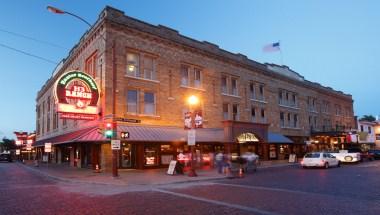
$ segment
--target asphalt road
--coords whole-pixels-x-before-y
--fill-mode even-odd
[[[371,162],[365,162],[355,165],[344,165],[340,168],[324,169],[303,169],[296,166],[261,169],[255,173],[248,174],[243,178],[211,181],[188,184],[178,184],[150,187],[125,187],[83,184],[63,183],[49,179],[29,171],[19,164],[11,163],[0,163],[0,214],[121,214],[219,214],[305,214],[309,215],[316,214],[363,214],[367,215],[380,214],[380,160]]]

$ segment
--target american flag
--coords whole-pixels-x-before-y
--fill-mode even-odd
[[[277,43],[272,43],[267,45],[263,47],[263,52],[271,52],[280,51],[280,42],[275,42]]]

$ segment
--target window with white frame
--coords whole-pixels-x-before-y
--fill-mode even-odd
[[[239,105],[237,104],[233,104],[232,107],[232,111],[233,119],[234,121],[238,121],[239,119]]]
[[[155,115],[156,111],[155,98],[155,94],[150,92],[145,92],[144,95],[144,114],[149,115]]]
[[[129,76],[136,77],[140,77],[139,64],[140,58],[138,54],[134,53],[127,53],[127,68],[126,75]]]
[[[261,119],[263,123],[266,122],[265,114],[265,110],[263,107],[261,110]]]
[[[200,88],[202,87],[201,80],[201,70],[197,68],[194,68],[194,87],[196,88]]]
[[[285,127],[285,119],[284,112],[280,112],[280,127]]]
[[[259,86],[259,93],[258,100],[264,100],[264,86],[265,85],[261,84]]]
[[[231,78],[231,91],[232,95],[233,95],[237,96],[238,94],[238,80],[235,78]]]
[[[144,78],[147,79],[154,80],[156,79],[155,66],[155,60],[154,58],[150,56],[144,55],[144,60],[143,58],[144,66]]]
[[[252,99],[256,99],[255,85],[252,81],[249,86],[250,94],[250,98]]]
[[[293,127],[296,128],[298,127],[298,116],[299,115],[295,114],[293,116]]]
[[[223,106],[223,118],[224,120],[228,120],[229,118],[229,107],[227,106],[230,106],[226,103],[224,103]]]
[[[138,112],[138,91],[136,90],[128,90],[127,97],[127,111],[128,113],[137,114]]]
[[[228,89],[227,80],[227,76],[222,76],[221,79],[221,89],[223,94],[228,94]]]
[[[251,107],[251,121],[254,122],[255,122],[256,118],[256,108],[255,107]]]
[[[190,67],[185,65],[181,65],[181,86],[189,86],[189,73]]]

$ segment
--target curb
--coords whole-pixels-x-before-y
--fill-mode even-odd
[[[180,184],[189,183],[194,183],[206,181],[221,180],[227,179],[231,179],[231,178],[227,176],[219,177],[214,177],[202,179],[185,180],[166,183],[151,184],[147,183],[141,184],[122,184],[108,183],[91,181],[87,181],[71,179],[55,176],[45,172],[29,166],[24,164],[16,163],[19,166],[21,166],[33,172],[41,175],[52,180],[70,183],[83,184],[103,185],[114,186],[121,186],[125,187],[138,186],[160,186]],[[257,169],[277,168],[298,165],[298,163],[287,163],[287,164],[268,166],[258,166]],[[119,178],[115,178],[116,181]],[[238,177],[233,177],[236,178]]]

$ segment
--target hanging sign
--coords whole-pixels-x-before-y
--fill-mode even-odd
[[[202,111],[198,110],[200,111],[195,111],[194,114],[194,120],[195,128],[203,128],[203,120]]]
[[[190,146],[195,145],[196,132],[195,129],[190,129],[192,130],[188,130],[188,137],[187,144]]]
[[[45,143],[44,148],[44,152],[50,153],[52,148],[52,143]]]
[[[64,119],[94,120],[98,112],[97,106],[99,98],[99,90],[95,81],[91,76],[83,72],[75,70],[65,73],[57,80],[55,88],[55,97],[57,105],[57,112],[61,113],[60,117]]]

